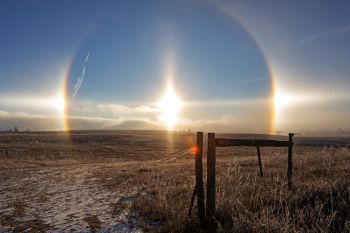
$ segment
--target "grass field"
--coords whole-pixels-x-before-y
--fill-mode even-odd
[[[67,231],[92,232],[200,232],[195,207],[188,218],[188,210],[194,186],[194,156],[186,150],[194,145],[196,135],[188,133],[169,133],[161,131],[76,131],[69,136],[61,132],[0,133],[0,232],[58,232]],[[255,148],[217,148],[217,211],[216,216],[219,232],[350,232],[350,159],[349,138],[302,138],[296,136],[294,150],[294,192],[289,192],[286,181],[287,149],[262,148],[262,154],[264,177],[259,177],[259,170]],[[260,135],[235,135],[223,135],[224,137],[261,138],[268,136]]]

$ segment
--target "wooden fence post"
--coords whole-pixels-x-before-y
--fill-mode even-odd
[[[202,162],[203,142],[203,132],[197,132],[196,154],[195,162],[196,178],[196,184],[197,200],[198,216],[200,224],[203,226],[205,221],[205,208],[204,201],[203,180],[203,173]]]
[[[287,170],[288,186],[289,190],[292,190],[293,186],[292,187],[292,182],[293,166],[292,156],[293,154],[293,138],[294,134],[293,133],[289,133],[289,139],[290,145],[288,147],[288,172]]]
[[[207,159],[207,188],[206,209],[206,214],[208,222],[208,232],[213,233],[211,232],[216,232],[215,215],[215,204],[216,200],[215,195],[216,195],[215,178],[216,173],[215,169],[216,159],[216,150],[215,137],[215,133],[208,133],[208,138]]]
[[[257,149],[258,159],[260,171],[260,176],[263,177],[263,173],[262,164],[260,150],[259,143],[257,143]]]

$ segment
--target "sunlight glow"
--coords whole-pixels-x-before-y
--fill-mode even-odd
[[[160,110],[161,114],[160,113],[159,119],[165,123],[167,127],[168,130],[173,130],[175,125],[178,121],[181,108],[182,104],[178,97],[176,96],[172,86],[169,82],[168,87],[166,93],[163,98],[159,101],[158,106]]]
[[[295,97],[291,95],[284,93],[276,93],[276,95],[274,97],[274,103],[275,111],[278,113],[282,111],[287,105],[295,101]]]
[[[65,108],[65,98],[61,95],[56,97],[51,100],[51,104],[53,108],[57,109],[60,114],[60,115],[64,114]]]
[[[299,99],[298,96],[291,94],[281,90],[279,90],[275,93],[273,101],[275,114],[276,119],[275,119],[277,124],[280,124],[282,120],[283,117],[282,116],[284,111],[286,111],[286,108],[291,105],[294,104],[299,101],[300,97]]]

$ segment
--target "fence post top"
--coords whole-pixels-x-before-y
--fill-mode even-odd
[[[294,135],[296,134],[292,133],[289,133],[289,140],[292,140]]]

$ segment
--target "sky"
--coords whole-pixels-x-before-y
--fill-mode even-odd
[[[38,1],[5,1],[0,2],[0,130],[7,130],[16,126],[21,130],[119,129],[145,129],[196,130],[220,132],[275,133],[295,132],[302,134],[322,133],[350,134],[350,3],[346,1],[250,1],[131,1]]]

